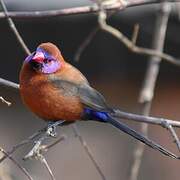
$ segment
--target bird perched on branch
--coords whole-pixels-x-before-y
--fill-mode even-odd
[[[138,140],[168,156],[178,159],[178,157],[161,146],[150,140],[124,124],[117,119],[116,110],[108,106],[104,98],[98,91],[91,87],[87,80],[80,71],[65,61],[58,47],[51,43],[41,43],[37,48],[31,55],[26,58],[23,64],[20,74],[20,93],[22,97],[23,101],[29,108],[33,112],[38,116],[47,121],[52,123],[60,120],[64,121],[68,123],[80,120],[92,120],[107,123],[109,123],[120,130],[128,134]]]

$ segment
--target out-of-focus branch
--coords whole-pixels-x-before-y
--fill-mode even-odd
[[[44,18],[49,17],[64,16],[78,14],[82,14],[95,13],[99,12],[100,9],[99,8],[95,3],[94,5],[84,6],[78,7],[68,8],[57,10],[39,11],[17,11],[10,11],[7,13],[8,17],[15,18],[27,19],[28,18]],[[145,5],[146,4],[160,3],[162,1],[160,0],[118,0],[117,2],[107,6],[104,6],[104,9],[108,10],[106,11],[111,11],[122,10],[129,7]],[[4,13],[0,13],[0,19],[5,18],[6,18],[6,15]],[[166,0],[169,2],[178,2],[178,0]]]
[[[4,12],[3,13],[5,17],[6,18],[10,28],[14,34],[17,39],[17,40],[20,44],[22,47],[22,48],[25,52],[25,53],[29,55],[30,54],[30,50],[29,50],[20,34],[17,29],[12,19],[9,17],[7,9],[5,4],[3,0],[0,0],[1,5]]]
[[[143,84],[140,94],[139,101],[141,103],[142,107],[142,114],[148,116],[149,116],[151,108],[152,101],[154,96],[154,92],[157,79],[160,67],[161,57],[155,56],[155,55],[150,57]],[[153,36],[152,49],[162,53],[164,45],[169,16],[171,11],[171,6],[168,2],[163,2],[159,11],[157,15],[154,33]],[[140,168],[144,153],[145,147],[142,143],[138,143],[136,148],[134,150],[132,163],[130,169],[130,180],[137,180]],[[177,141],[178,137],[175,132],[175,131],[171,125],[167,124],[166,128],[170,130],[171,133],[177,144],[178,149],[179,147],[179,142]],[[148,124],[142,122],[141,127],[141,132],[146,136],[148,136]]]
[[[9,152],[7,152],[2,148],[0,146],[0,153],[1,151],[4,155],[5,156],[9,158],[18,168],[22,171],[29,180],[33,180],[32,176],[31,176],[27,170],[22,166],[12,157],[7,153]]]
[[[105,13],[102,11],[101,10],[98,20],[99,20],[99,24],[102,30],[112,35],[119,40],[131,51],[135,53],[144,55],[149,56],[155,56],[163,59],[164,60],[177,66],[180,66],[180,60],[172,56],[165,53],[160,52],[156,50],[146,48],[137,46],[117,29],[111,26],[106,23],[106,13]]]
[[[82,54],[85,50],[87,47],[91,42],[97,33],[100,29],[99,23],[95,28],[92,29],[92,30],[83,41],[79,46],[76,52],[75,53],[74,57],[74,61],[78,62],[79,61]],[[109,12],[107,19],[111,17],[114,13],[112,11],[110,14]]]
[[[100,28],[98,27],[100,26],[98,26],[94,28],[88,35],[80,45],[77,50],[74,56],[74,61],[78,62],[79,61],[82,54],[88,45],[89,45],[93,38],[97,33]]]

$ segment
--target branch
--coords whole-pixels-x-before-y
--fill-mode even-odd
[[[87,47],[90,43],[94,37],[97,33],[100,28],[98,27],[100,26],[98,26],[94,28],[83,41],[80,45],[75,53],[74,57],[74,61],[78,62],[79,61],[82,54]]]
[[[73,126],[73,130],[76,137],[78,137],[79,140],[81,144],[91,160],[93,164],[97,170],[100,175],[102,180],[106,180],[106,178],[100,167],[96,161],[93,154],[88,146],[86,142],[82,137],[76,125],[74,123]]]
[[[106,23],[106,14],[102,11],[101,10],[98,20],[99,20],[99,24],[102,30],[112,35],[122,42],[129,50],[135,53],[150,56],[155,56],[161,58],[166,61],[173,64],[173,65],[180,66],[180,60],[175,58],[172,56],[165,53],[160,52],[155,50],[142,47],[137,46],[130,40],[125,36],[117,29],[111,26]]]
[[[27,144],[32,141],[40,135],[46,130],[46,127],[38,131],[26,139],[12,147],[12,149],[11,150],[7,152],[8,156],[5,155],[0,159],[0,163],[2,163],[7,157],[11,155],[17,150],[23,146]]]
[[[46,146],[42,145],[43,141],[48,138],[51,137],[55,137],[56,133],[56,127],[63,124],[64,121],[60,120],[62,121],[59,121],[49,124],[44,133],[35,143],[33,147],[30,151],[23,159],[25,160],[29,159],[33,159],[40,160],[40,162],[44,165],[48,172],[52,180],[56,180],[55,179],[54,175],[48,163],[42,153],[45,151],[47,152],[48,150],[49,149],[58,143],[65,139],[65,136],[60,137],[58,140],[51,144]]]
[[[52,143],[48,145],[44,145],[41,147],[41,151],[45,151],[45,152],[49,150],[56,145],[67,138],[65,135],[61,135],[57,140]]]
[[[85,50],[87,47],[91,42],[97,33],[101,28],[100,28],[99,24],[94,28],[92,30],[83,41],[79,46],[75,53],[74,57],[74,61],[78,62],[79,61],[82,54]],[[112,11],[110,14],[109,12],[107,19],[111,17],[114,13]]]
[[[7,158],[9,158],[13,161],[15,161],[15,163],[19,166],[21,167],[18,168],[22,168],[20,169],[24,168],[20,166],[14,159],[12,159],[11,155],[18,149],[23,146],[27,144],[33,140],[41,134],[44,133],[47,128],[46,127],[42,129],[35,133],[27,139],[18,144],[13,147],[11,151],[7,152],[5,152],[1,147],[0,149],[1,153],[2,151],[4,155],[0,160],[0,164],[1,163]],[[61,135],[56,141],[48,145],[43,145],[40,147],[39,145],[39,151],[40,151],[38,158],[40,159],[41,163],[43,163],[48,171],[50,175],[52,180],[55,180],[54,175],[53,175],[51,170],[46,160],[42,155],[43,150],[45,152],[46,152],[51,148],[56,145],[60,142],[64,140],[65,140],[66,136],[65,135]],[[26,172],[23,172],[30,176],[26,170],[24,169],[23,170]],[[37,145],[37,142],[36,143]],[[37,157],[37,154],[36,155]]]
[[[177,127],[180,128],[180,121],[176,121],[164,118],[161,118],[149,116],[142,115],[130,113],[118,110],[115,110],[115,114],[113,114],[113,116],[119,118],[128,120],[132,120],[136,122],[142,122],[150,124],[159,125],[163,127],[164,128],[166,128],[166,125],[167,123],[173,126],[173,127]]]
[[[19,90],[19,84],[13,82],[8,80],[6,80],[2,78],[0,78],[0,85],[7,88],[12,89]]]
[[[7,16],[11,18],[17,19],[19,18],[23,19],[36,18],[47,18],[51,17],[64,16],[78,14],[82,14],[95,13],[99,12],[100,9],[99,8],[95,3],[94,5],[78,7],[68,8],[57,10],[39,11],[11,11],[7,12]],[[162,1],[160,0],[117,0],[117,2],[110,5],[104,7],[105,10],[110,11],[122,10],[129,7],[145,5],[148,4],[159,3]],[[6,18],[6,15],[4,13],[0,13],[0,19],[2,19]],[[178,2],[178,0],[166,0],[169,2]]]

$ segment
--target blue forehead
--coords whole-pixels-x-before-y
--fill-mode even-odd
[[[36,49],[36,52],[42,52],[44,55],[46,59],[52,58],[52,57],[48,52],[43,49],[39,47]]]
[[[42,52],[44,55],[45,59],[57,60],[53,58],[48,52],[43,49],[39,47],[38,47],[35,52],[34,52],[25,59],[26,63],[27,62],[31,61],[36,52]]]

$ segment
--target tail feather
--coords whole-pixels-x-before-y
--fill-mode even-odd
[[[158,144],[156,143],[144,136],[132,129],[123,123],[119,121],[114,118],[109,116],[110,117],[106,119],[106,122],[110,123],[112,125],[125,133],[126,133],[138,140],[152,148],[159,151],[165,155],[171,157],[171,158],[180,159],[180,157],[177,156],[169,151]]]

